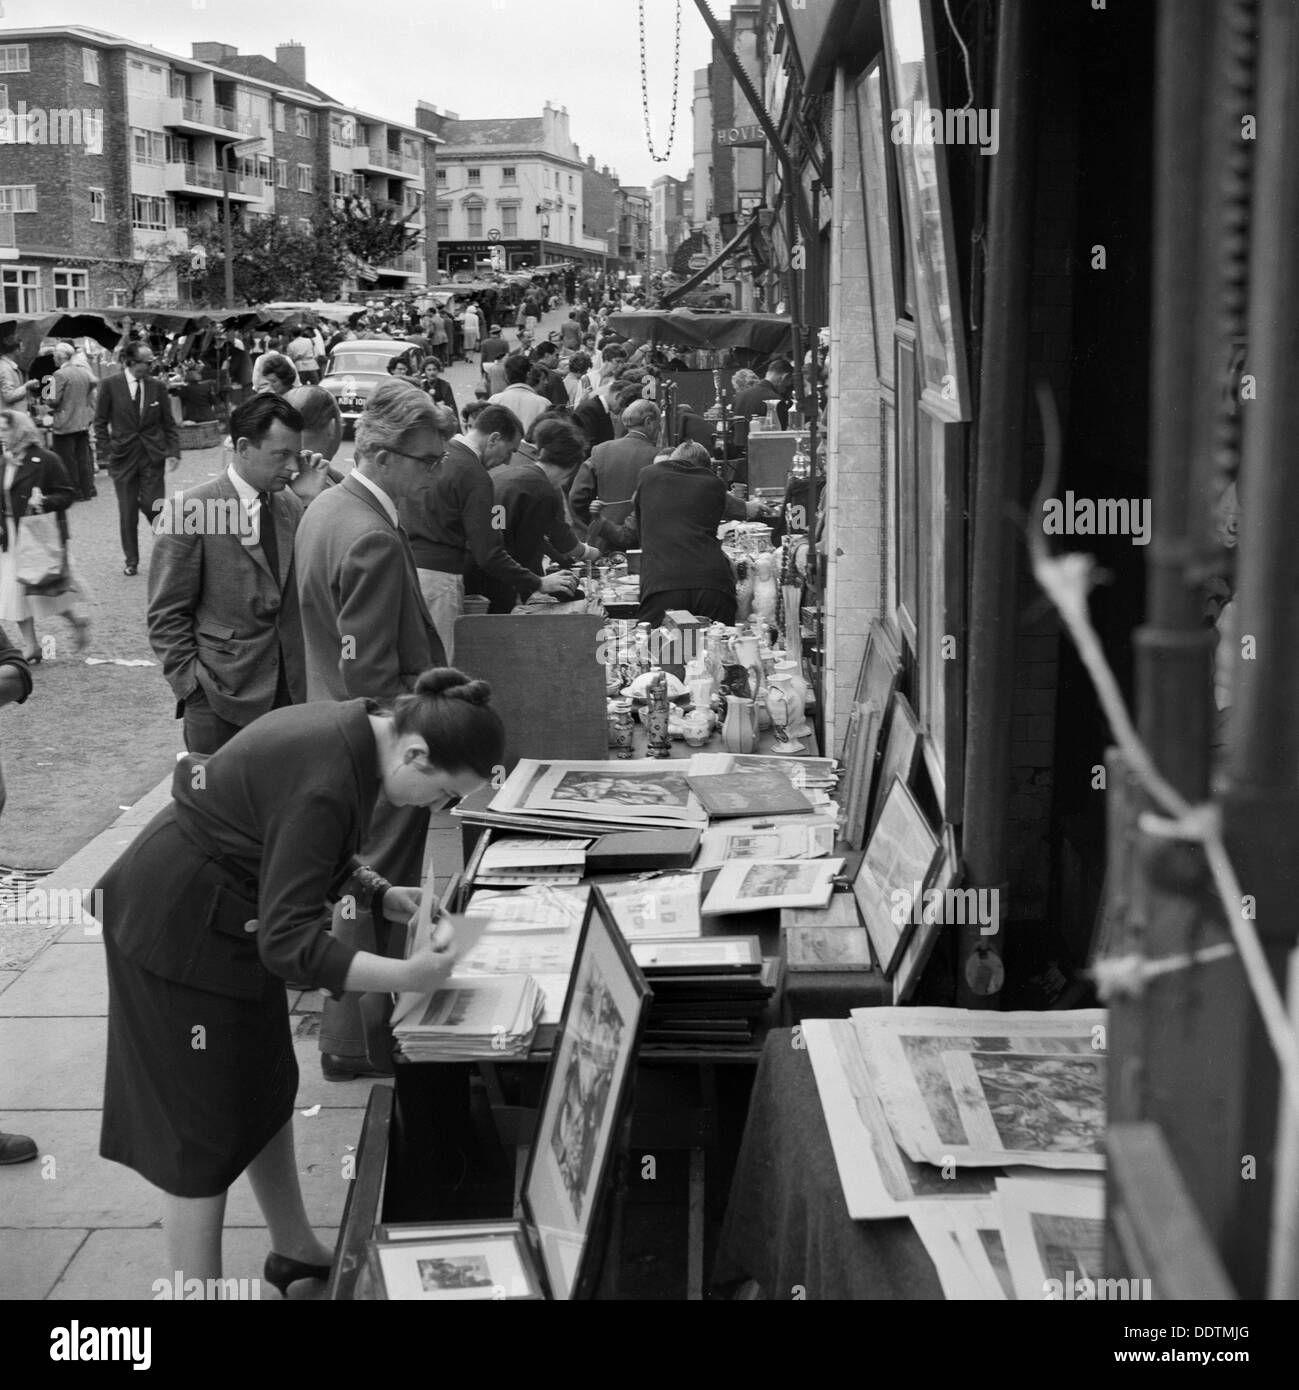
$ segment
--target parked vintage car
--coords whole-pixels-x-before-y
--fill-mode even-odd
[[[327,360],[321,384],[337,401],[346,427],[355,424],[371,391],[389,375],[388,366],[394,357],[403,356],[411,365],[412,375],[421,372],[425,355],[418,346],[404,339],[357,339],[339,343]]]

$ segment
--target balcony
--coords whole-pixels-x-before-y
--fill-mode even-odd
[[[421,160],[383,146],[372,146],[358,145],[352,149],[352,170],[374,172],[401,177],[423,179],[423,164]]]
[[[17,259],[19,254],[16,242],[15,217],[11,211],[0,211],[0,260],[8,260]]]
[[[259,137],[264,133],[261,120],[250,117],[242,117],[232,108],[182,97],[170,97],[162,102],[163,122],[167,127],[206,134],[232,136],[247,138]]]
[[[222,170],[217,166],[168,162],[164,169],[164,185],[167,192],[206,197],[222,197]],[[230,198],[246,202],[260,200],[265,196],[265,184],[262,179],[234,174],[228,176]]]

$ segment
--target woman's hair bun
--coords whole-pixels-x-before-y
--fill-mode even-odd
[[[452,668],[433,668],[421,674],[416,683],[415,693],[426,696],[440,696],[456,699],[472,705],[486,705],[491,699],[491,686],[482,680],[472,679],[460,670]]]

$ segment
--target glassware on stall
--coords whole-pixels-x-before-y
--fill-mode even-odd
[[[631,759],[633,750],[633,729],[632,702],[629,698],[608,701],[608,742],[611,755],[614,759]]]
[[[775,628],[777,619],[778,587],[776,582],[773,553],[768,549],[757,554],[751,563],[754,577],[751,606],[751,621],[760,625],[768,635]]]
[[[648,684],[646,717],[649,756],[653,758],[668,758],[671,753],[670,712],[666,675],[663,671],[656,668]]]
[[[764,429],[769,432],[777,432],[782,430],[779,414],[780,400],[773,399],[766,402],[765,411],[765,422]]]

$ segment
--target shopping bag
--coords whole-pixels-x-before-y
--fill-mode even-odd
[[[16,577],[28,594],[54,596],[66,592],[71,584],[66,547],[56,513],[24,516],[19,520],[16,559]]]

